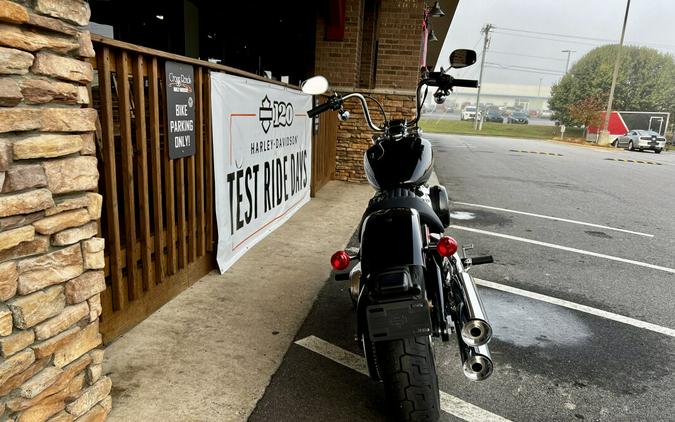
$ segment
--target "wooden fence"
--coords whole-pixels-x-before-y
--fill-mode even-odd
[[[322,113],[317,119],[319,120],[312,139],[312,184],[311,188],[312,196],[330,180],[334,179],[335,173],[336,147],[337,141],[338,118],[335,112]],[[325,101],[325,98],[321,100]]]
[[[215,267],[215,246],[217,234],[215,224],[210,85],[209,71],[214,70],[262,80],[259,76],[228,67],[171,54],[105,38],[92,36],[96,52],[93,64],[97,72],[97,79],[91,86],[92,103],[99,113],[100,129],[97,133],[100,179],[99,190],[104,198],[104,208],[100,226],[102,235],[106,240],[106,280],[108,287],[102,296],[103,310],[100,327],[106,343],[124,333]],[[196,152],[194,156],[173,160],[168,158],[164,63],[166,59],[189,64],[194,67]],[[313,139],[313,169],[312,192],[316,191],[333,176],[337,122],[335,116],[323,118]]]

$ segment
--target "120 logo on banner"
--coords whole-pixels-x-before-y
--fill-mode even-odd
[[[293,125],[294,111],[292,103],[288,102],[277,101],[271,102],[267,95],[266,95],[261,102],[261,106],[259,109],[259,119],[264,133],[268,132],[271,126],[275,127],[287,127]]]

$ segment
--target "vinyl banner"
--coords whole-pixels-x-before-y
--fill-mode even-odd
[[[306,113],[312,106],[312,97],[299,91],[268,83],[212,71],[211,79],[212,122],[216,213],[218,232],[217,260],[221,273],[226,270],[251,247],[282,224],[310,199],[311,156],[311,122]]]

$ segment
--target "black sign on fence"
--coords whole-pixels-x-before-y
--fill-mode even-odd
[[[195,141],[195,120],[194,73],[193,66],[176,62],[166,61],[165,65],[167,106],[168,138],[169,156],[171,160],[194,155],[196,150]]]

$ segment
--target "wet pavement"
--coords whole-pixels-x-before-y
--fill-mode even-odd
[[[628,157],[623,151],[593,149],[534,141],[448,136],[434,136],[437,176],[455,202],[450,233],[462,244],[475,244],[474,255],[493,254],[496,263],[472,268],[473,277],[616,314],[618,321],[493,288],[478,287],[495,332],[490,347],[496,368],[492,378],[479,383],[464,379],[454,338],[447,344],[436,341],[434,347],[441,391],[511,421],[675,421],[675,288],[674,228],[669,210],[675,209],[675,187],[661,182],[675,177],[675,154],[660,154],[661,166],[631,165],[603,160],[607,157]],[[294,343],[288,351],[281,366],[252,415],[250,421],[324,420],[329,421],[386,420],[382,387],[360,373]],[[354,354],[362,354],[354,339],[355,320],[344,282],[327,281],[295,340],[315,336]],[[563,157],[516,154],[508,150],[525,148],[561,153]],[[573,223],[479,207],[481,205],[567,219]],[[662,333],[634,326],[629,318],[656,324]],[[442,421],[462,420],[447,413],[442,413]],[[467,420],[485,420],[477,414],[463,417]],[[653,188],[644,188],[643,180],[654,180]]]

